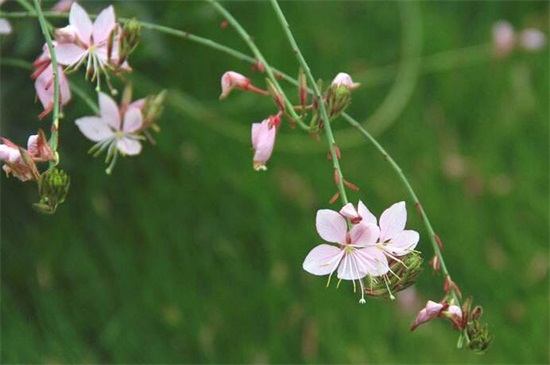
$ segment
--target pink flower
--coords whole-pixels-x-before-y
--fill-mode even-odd
[[[358,83],[354,83],[350,75],[346,73],[338,73],[331,83],[331,85],[336,86],[344,86],[351,90],[352,90],[360,86],[360,84]]]
[[[277,127],[280,125],[280,116],[276,115],[268,118],[259,123],[252,123],[252,145],[254,150],[253,167],[256,171],[268,169],[265,165],[269,159],[272,153],[274,147],[276,136]]]
[[[394,204],[383,212],[380,218],[380,234],[378,246],[384,251],[387,256],[393,258],[406,255],[415,248],[419,240],[419,233],[413,230],[405,230],[407,215],[405,204],[403,201]]]
[[[43,52],[32,65],[36,68],[31,77],[35,79],[35,89],[38,97],[43,106],[44,110],[39,116],[40,120],[52,111],[54,102],[54,83],[53,68],[49,52],[47,45],[44,45]],[[63,71],[62,67],[58,65],[58,71],[60,86],[60,105],[66,105],[71,99],[71,94],[67,78]]]
[[[75,122],[82,133],[89,139],[97,143],[94,147],[98,153],[106,149],[108,154],[107,158],[108,160],[116,156],[117,151],[125,155],[136,155],[141,152],[142,146],[140,141],[141,137],[139,133],[142,128],[143,122],[143,118],[141,110],[137,107],[130,104],[123,113],[111,97],[104,93],[99,93],[99,102],[100,116],[90,116],[79,118]],[[107,172],[110,172],[111,165]]]
[[[431,320],[438,317],[444,317],[450,320],[456,328],[460,328],[462,324],[462,312],[461,308],[455,305],[450,305],[444,302],[442,303],[437,303],[430,300],[426,304],[425,308],[422,309],[418,314],[415,320],[411,326],[411,331],[415,330],[418,326]]]
[[[519,43],[522,48],[528,51],[537,51],[543,48],[546,44],[546,35],[538,29],[529,28],[522,31],[519,36]]]
[[[74,0],[60,0],[50,9],[52,10],[50,11],[63,13],[69,11],[72,6],[72,5],[74,2]]]
[[[233,71],[227,71],[222,75],[221,82],[222,92],[219,99],[225,99],[234,88],[251,91],[263,95],[267,95],[267,92],[256,87],[252,85],[250,80],[241,74],[237,73]]]
[[[329,275],[329,279],[336,270],[338,278],[342,280],[359,280],[362,294],[360,303],[364,303],[364,287],[361,279],[368,275],[373,276],[381,276],[389,271],[388,262],[383,253],[375,246],[379,235],[379,230],[377,226],[369,223],[356,224],[349,232],[346,220],[342,215],[335,211],[326,209],[317,211],[316,222],[316,228],[319,235],[327,242],[335,243],[340,246],[324,244],[318,245],[309,252],[303,263],[303,269],[312,274],[320,276]]]
[[[86,63],[86,71],[92,75],[92,78],[97,77],[101,72],[105,73],[114,66],[118,64],[119,55],[118,46],[118,36],[109,41],[110,35],[118,26],[115,20],[114,8],[110,6],[100,12],[93,24],[85,10],[75,2],[72,4],[69,17],[69,25],[63,28],[57,30],[57,39],[62,43],[57,45],[55,49],[58,62],[62,65],[65,65],[72,69],[78,68],[82,63]]]
[[[515,46],[516,38],[514,30],[510,23],[501,20],[494,24],[492,32],[493,36],[493,43],[494,51],[497,56],[502,58],[508,55],[512,51]]]

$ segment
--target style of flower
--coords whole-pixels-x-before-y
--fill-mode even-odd
[[[338,73],[331,83],[332,86],[344,86],[351,90],[352,90],[360,86],[360,84],[358,83],[354,83],[350,75],[346,73]]]
[[[54,103],[54,81],[53,68],[49,51],[47,45],[44,45],[44,49],[42,53],[33,64],[35,70],[31,76],[31,78],[35,79],[35,88],[38,98],[43,105],[44,111],[39,115],[39,119],[43,118],[52,111]],[[59,94],[60,104],[65,106],[71,99],[71,93],[66,75],[64,73],[62,67],[58,65],[58,71],[60,86]]]
[[[22,181],[35,180],[39,179],[39,174],[34,162],[42,162],[54,160],[54,154],[47,142],[44,133],[40,130],[38,134],[29,136],[26,150],[22,148],[5,138],[1,138],[2,142],[0,145],[0,161],[4,161],[3,169],[8,177],[11,174]]]
[[[69,25],[56,31],[56,38],[60,43],[55,47],[57,59],[60,64],[67,66],[71,70],[77,69],[81,64],[86,63],[86,72],[92,76],[92,80],[97,77],[99,86],[99,76],[102,72],[108,78],[107,70],[118,68],[119,54],[119,37],[110,35],[120,27],[116,22],[114,10],[113,6],[110,6],[100,12],[96,19],[93,23],[84,9],[76,2],[72,4],[69,16]],[[127,65],[124,64],[119,67],[128,69]]]
[[[113,99],[104,93],[99,93],[99,116],[90,116],[79,118],[75,122],[82,133],[89,139],[98,143],[91,149],[96,155],[107,149],[107,161],[113,160],[106,172],[110,173],[113,167],[119,152],[125,155],[136,155],[140,153],[142,148],[140,132],[143,128],[143,116],[140,108],[143,106],[143,101],[139,100],[123,108],[119,108]]]
[[[251,84],[251,80],[243,75],[233,71],[228,71],[223,74],[221,78],[221,82],[222,92],[219,98],[222,99],[226,98],[232,90],[236,88],[241,90],[250,91],[263,95],[267,95],[267,92],[258,88]]]
[[[411,331],[415,330],[418,326],[429,321],[435,318],[442,317],[448,318],[458,329],[461,326],[463,314],[461,308],[455,305],[450,305],[444,302],[443,303],[439,303],[429,300],[426,305],[418,314],[415,320],[411,326]]]
[[[365,303],[363,278],[368,275],[375,277],[386,274],[389,270],[388,262],[385,256],[376,246],[380,231],[377,226],[369,223],[362,223],[355,225],[349,232],[346,220],[342,215],[332,210],[325,209],[317,211],[316,222],[316,228],[318,233],[325,241],[337,244],[338,246],[323,244],[317,246],[310,251],[303,263],[303,269],[312,274],[320,276],[329,275],[329,279],[337,269],[337,277],[341,280],[352,280],[355,286],[355,280],[359,281],[362,295],[359,303]]]
[[[253,167],[256,171],[267,170],[266,164],[271,156],[275,142],[277,129],[280,124],[280,115],[274,115],[276,116],[271,116],[260,123],[252,123],[252,145],[254,150]]]

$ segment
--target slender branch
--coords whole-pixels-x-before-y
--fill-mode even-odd
[[[343,115],[344,119],[352,126],[358,129],[375,147],[382,155],[396,173],[406,189],[418,210],[425,227],[428,232],[430,241],[435,254],[439,260],[441,272],[451,280],[451,277],[445,263],[441,250],[437,241],[438,239],[429,219],[409,181],[398,164],[376,139],[357,121],[348,115]],[[454,300],[458,303],[460,303],[459,297],[453,288],[450,288]]]
[[[329,118],[322,95],[307,63],[301,52],[291,31],[288,23],[276,0],[270,0],[276,14],[291,45],[292,49],[306,76],[307,77],[313,91],[314,96],[317,102],[319,112],[322,119],[327,140],[332,158],[333,167],[338,175],[337,184],[341,200],[344,206],[348,201],[344,185],[344,178],[340,166],[338,156],[336,152],[336,143],[332,131]]]
[[[301,128],[310,132],[310,128],[303,122],[301,117],[295,112],[292,103],[288,100],[279,83],[275,75],[274,70],[266,60],[254,42],[252,38],[234,17],[219,3],[215,0],[205,0],[213,5],[216,10],[229,22],[249,47],[257,59],[264,67],[268,77],[277,90],[277,92],[283,99],[286,109],[285,111],[289,113],[294,121],[296,121]]]
[[[43,34],[49,51],[52,64],[54,83],[54,96],[52,116],[52,123],[50,140],[49,141],[50,147],[54,153],[55,160],[50,162],[50,167],[56,166],[59,162],[59,156],[57,151],[59,136],[58,132],[59,124],[60,89],[60,81],[58,72],[59,72],[57,60],[52,39],[48,29],[48,25],[41,8],[39,0],[34,0],[35,8],[41,28]]]

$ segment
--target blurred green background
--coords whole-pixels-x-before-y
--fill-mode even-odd
[[[349,113],[367,124],[408,175],[444,244],[449,268],[459,286],[485,308],[484,317],[496,339],[484,357],[456,348],[456,334],[448,323],[438,320],[411,333],[408,326],[427,299],[440,300],[443,281],[428,268],[419,279],[413,304],[372,299],[362,306],[348,281],[326,289],[326,280],[305,273],[300,266],[308,251],[321,241],[314,228],[315,210],[326,207],[334,191],[331,165],[326,159],[326,145],[283,124],[267,173],[253,172],[249,127],[275,111],[270,99],[236,91],[224,102],[218,101],[220,76],[226,69],[244,73],[262,86],[263,76],[250,72],[250,65],[191,42],[147,30],[142,32],[142,42],[130,59],[135,98],[167,89],[170,93],[155,147],[147,145],[139,157],[121,159],[111,177],[104,174],[105,163],[86,154],[92,144],[82,137],[72,121],[81,116],[93,114],[77,95],[66,109],[61,129],[61,165],[71,176],[71,195],[54,216],[41,216],[30,207],[38,198],[34,185],[1,177],[1,264],[1,363],[549,363],[548,206],[549,67],[548,47],[537,53],[516,52],[498,61],[490,53],[491,27],[497,20],[506,19],[518,30],[533,26],[548,33],[548,3],[536,1],[476,2],[378,2],[294,1],[281,4],[315,76],[328,82],[342,70],[364,85],[355,92]],[[362,199],[377,216],[395,201],[408,200],[409,227],[422,233],[419,249],[427,260],[433,255],[425,231],[395,173],[371,146],[340,120],[333,124],[342,147],[344,175],[362,190],[349,196],[352,202]],[[115,1],[117,14],[189,31],[249,53],[232,28],[220,29],[221,17],[206,3],[181,1]],[[48,131],[50,121],[35,118],[42,108],[35,101],[29,71],[1,64],[1,134],[20,144],[40,127]],[[292,76],[298,69],[268,2],[226,2],[227,7],[252,35],[270,62]],[[43,42],[35,19],[13,20],[14,34],[2,39],[2,56],[32,61],[38,56]],[[95,100],[93,85],[84,83],[81,71],[69,77]],[[97,1],[81,3],[94,14],[109,3]],[[2,10],[18,10],[18,4],[9,1]],[[58,18],[53,24],[64,27],[66,21]]]

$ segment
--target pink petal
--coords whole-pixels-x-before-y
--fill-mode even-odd
[[[4,144],[0,144],[0,161],[6,161],[11,163],[19,161],[21,159],[21,155],[18,149],[14,148],[11,147]]]
[[[62,69],[59,65],[59,70],[60,92],[60,97],[61,103],[62,105],[66,105],[71,99],[71,93],[69,85],[67,78]]]
[[[361,223],[354,226],[350,232],[350,236],[351,242],[354,246],[362,246],[371,245],[376,243],[379,237],[380,231],[377,225],[369,224],[365,224]]]
[[[347,226],[345,218],[341,216],[338,212],[332,210],[324,209],[322,210],[318,210],[316,217],[316,228],[319,235],[325,240],[329,242],[338,243],[345,243],[346,241]]]
[[[88,15],[84,9],[79,5],[76,2],[72,4],[69,17],[69,23],[76,28],[80,39],[84,44],[89,45],[93,27],[90,19]]]
[[[391,240],[388,244],[384,245],[384,249],[393,255],[397,256],[401,256],[405,255],[415,248],[419,240],[419,236],[418,232],[411,230],[404,230],[391,239]]]
[[[380,276],[385,274],[389,271],[389,267],[388,262],[386,257],[381,250],[373,246],[362,248],[354,251],[358,261],[364,266],[366,271],[368,275],[375,277]]]
[[[56,46],[55,50],[58,63],[62,65],[72,65],[76,64],[87,54],[87,50],[76,45],[71,43],[64,43]]]
[[[303,269],[312,274],[320,276],[332,273],[336,268],[344,252],[344,251],[337,248],[337,247],[325,244],[321,244],[311,250],[306,257],[303,263]]]
[[[394,204],[383,212],[380,219],[380,242],[384,242],[391,239],[403,230],[405,226],[406,222],[407,214],[405,204],[406,203],[402,201]]]
[[[117,141],[117,147],[119,151],[126,155],[136,155],[140,153],[142,148],[141,143],[137,140],[125,137]]]
[[[114,137],[114,133],[106,121],[98,117],[83,117],[76,120],[75,122],[78,127],[83,134],[89,139],[95,142],[103,141],[108,139]]]
[[[358,212],[361,217],[362,217],[364,223],[368,223],[372,224],[377,225],[377,219],[369,210],[362,201],[359,201],[358,206]]]
[[[126,133],[132,133],[138,130],[142,127],[143,121],[142,114],[139,109],[133,107],[129,107],[126,112],[124,117],[123,132]]]
[[[355,255],[355,251],[353,251],[345,255],[340,264],[338,268],[338,278],[345,280],[357,280],[362,278],[367,275],[364,264],[360,263]]]
[[[119,109],[116,103],[111,97],[104,93],[100,92],[99,95],[99,104],[100,114],[102,118],[108,122],[111,127],[115,130],[121,130]]]
[[[259,123],[254,123],[252,126],[252,143],[254,150],[254,155],[253,159],[254,163],[254,168],[257,170],[266,170],[265,165],[271,156],[274,147],[276,136],[276,130],[278,129],[270,124],[270,117]]]
[[[113,6],[112,5],[101,11],[93,25],[93,29],[92,33],[94,42],[94,44],[98,44],[107,41],[108,38],[115,26],[115,15]]]
[[[439,316],[441,309],[444,307],[443,304],[434,302],[432,301],[428,301],[425,308],[420,311],[417,316],[411,327],[411,331],[415,329],[421,324],[425,323],[438,316]]]
[[[339,213],[345,217],[352,220],[355,219],[357,219],[359,215],[352,203],[347,203],[344,207],[343,206],[339,212]]]

